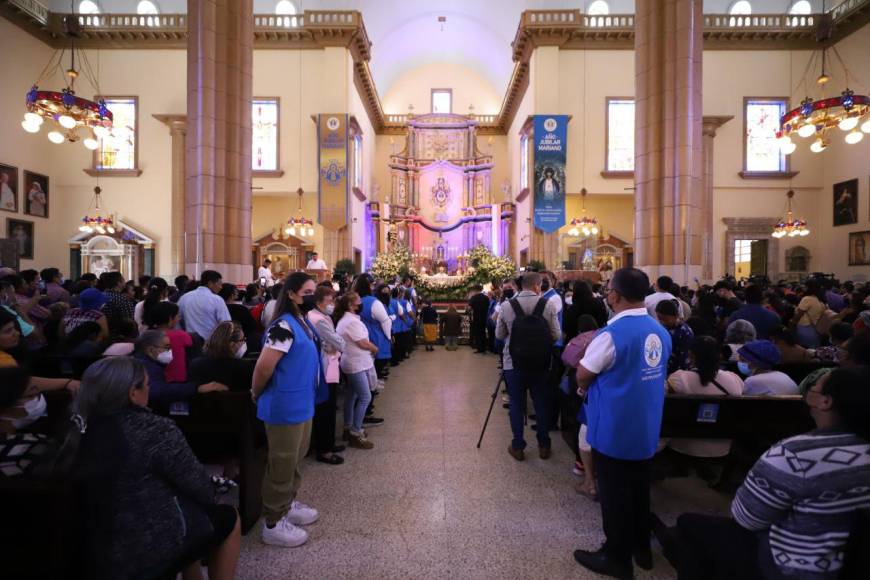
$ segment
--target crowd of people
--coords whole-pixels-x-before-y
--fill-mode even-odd
[[[198,396],[221,391],[249,392],[269,445],[262,490],[264,544],[297,547],[309,539],[305,527],[319,519],[317,510],[297,500],[302,484],[301,462],[309,453],[326,465],[342,465],[347,448],[370,451],[377,443],[371,429],[385,420],[374,413],[374,403],[394,367],[404,363],[419,340],[428,352],[441,343],[455,351],[467,317],[471,345],[477,353],[498,353],[512,435],[507,451],[517,462],[526,459],[525,419],[533,418],[539,458],[552,457],[551,437],[566,401],[578,402],[577,492],[601,505],[605,543],[599,551],[576,550],[575,560],[590,570],[620,578],[633,578],[633,562],[646,570],[654,565],[649,541],[654,528],[681,579],[708,578],[712,569],[727,571],[721,577],[762,578],[833,578],[844,565],[844,553],[858,514],[870,506],[870,287],[819,276],[798,284],[724,279],[711,286],[681,287],[665,275],[652,284],[642,270],[617,269],[603,285],[580,280],[561,283],[552,272],[523,271],[513,278],[473,289],[464,313],[451,304],[440,313],[428,298],[417,296],[412,277],[383,281],[363,273],[351,281],[316,281],[304,272],[291,273],[279,282],[261,279],[242,290],[207,270],[198,279],[143,277],[134,283],[115,271],[67,282],[56,268],[0,272],[0,477],[33,476],[46,470],[65,470],[85,491],[91,577],[132,578],[180,569],[196,578],[199,560],[208,555],[209,578],[232,578],[240,548],[238,514],[220,501],[216,480],[233,482],[237,468],[229,461],[221,478],[210,478],[170,417],[187,414]],[[803,395],[818,429],[777,443],[762,455],[735,494],[732,519],[685,513],[671,529],[652,516],[649,492],[656,458],[666,457],[703,475],[711,460],[730,455],[731,440],[660,438],[666,393],[724,397]],[[60,437],[39,431],[49,390],[72,393],[72,428]],[[808,370],[797,382],[787,365],[804,365]]]
[[[40,477],[63,472],[80,486],[86,499],[89,577],[97,578],[152,578],[171,570],[183,570],[186,578],[198,577],[200,559],[208,557],[209,579],[233,578],[239,551],[239,520],[234,508],[218,501],[239,473],[232,460],[225,465],[223,476],[209,477],[171,418],[187,414],[199,395],[227,391],[249,392],[268,442],[268,460],[262,486],[264,543],[295,548],[309,539],[304,527],[319,519],[317,510],[296,500],[301,484],[300,463],[309,453],[326,465],[341,465],[346,446],[338,443],[337,425],[340,384],[345,385],[342,439],[352,449],[369,450],[376,445],[368,431],[385,420],[374,415],[374,399],[383,389],[391,369],[409,357],[416,341],[418,300],[410,278],[392,285],[363,273],[349,286],[329,281],[318,284],[305,272],[292,273],[267,287],[259,281],[241,289],[224,282],[219,272],[207,270],[195,281],[180,275],[171,284],[159,277],[141,277],[136,284],[114,271],[66,282],[56,268],[16,272],[4,267],[0,274],[0,477]],[[47,407],[45,392],[66,389],[73,398],[70,433],[54,434],[40,429]]]

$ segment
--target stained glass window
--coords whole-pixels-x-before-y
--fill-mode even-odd
[[[602,0],[595,0],[588,5],[586,12],[589,15],[609,15],[609,7],[606,1]]]
[[[794,2],[789,10],[789,14],[794,15],[806,15],[811,14],[812,10],[811,3],[807,0],[799,0]]]
[[[431,113],[452,113],[452,89],[433,89],[431,95]]]
[[[777,99],[746,99],[744,112],[746,131],[744,172],[787,172],[786,156],[782,151],[776,140],[776,134],[781,116],[787,111],[787,104],[785,100]]]
[[[353,186],[362,191],[363,189],[363,150],[362,135],[356,134],[353,139]]]
[[[137,170],[136,163],[137,131],[137,99],[133,97],[106,97],[105,101],[108,108],[113,113],[113,128],[110,134],[99,139],[99,145],[95,165],[97,170]]]
[[[278,171],[279,106],[277,98],[254,98],[252,102],[252,171]]]
[[[92,0],[82,0],[79,4],[78,9],[78,13],[84,15],[99,14],[100,12],[99,6]]]
[[[529,187],[529,139],[528,135],[524,134],[520,136],[520,190]]]
[[[752,15],[752,7],[751,3],[747,0],[739,0],[733,3],[729,11],[730,15]]]
[[[615,98],[607,98],[607,138],[606,171],[634,171],[634,128],[635,104],[633,99]]]

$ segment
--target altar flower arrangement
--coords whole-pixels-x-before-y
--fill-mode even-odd
[[[378,254],[370,269],[371,273],[377,278],[387,281],[392,281],[398,276],[403,276],[412,272],[412,255],[409,248],[405,245],[399,244],[395,244],[389,251]]]
[[[516,266],[511,258],[494,255],[485,245],[478,245],[469,252],[470,277],[473,282],[483,284],[504,280],[504,279],[514,277],[516,273]]]

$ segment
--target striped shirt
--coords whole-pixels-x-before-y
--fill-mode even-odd
[[[857,510],[870,511],[870,443],[853,434],[825,428],[784,440],[770,448],[756,463],[739,489],[731,507],[732,514],[738,524],[749,530],[766,533],[773,560],[783,573],[802,579],[818,579],[835,578],[843,565],[844,551]]]

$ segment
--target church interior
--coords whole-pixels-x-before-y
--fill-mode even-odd
[[[870,288],[870,0],[0,0],[0,267],[15,272],[57,267],[67,281],[120,272],[124,280],[204,280],[212,270],[239,290],[258,284],[260,293],[305,271],[318,283],[369,272],[394,287],[413,277],[415,310],[434,300],[441,326],[454,305],[463,317],[459,342],[474,341],[473,295],[519,273],[545,272],[561,290],[585,279],[612,316],[609,289],[614,273],[628,267],[693,290],[725,280],[742,288],[751,283],[798,288],[813,276]],[[230,492],[242,518],[235,576],[209,570],[208,578],[598,578],[570,558],[572,549],[601,541],[598,500],[579,500],[569,475],[575,458],[582,473],[575,420],[559,405],[560,441],[521,465],[503,451],[511,433],[504,358],[422,352],[423,322],[412,357],[387,383],[377,368],[377,415],[390,415],[385,425],[365,426],[377,449],[347,454],[341,469],[306,460],[300,499],[317,503],[322,515],[304,549],[277,552],[260,543],[260,482],[267,461],[256,417],[242,417],[241,488]],[[695,476],[652,484],[652,509],[670,525],[686,510],[727,516],[732,495]],[[656,547],[653,571],[637,570],[638,578],[688,578]],[[252,369],[261,346],[274,338],[266,323],[246,346]],[[780,422],[806,426],[803,400],[797,394]],[[489,404],[495,404],[484,445],[472,448]],[[522,421],[533,424],[537,402],[523,405]],[[60,365],[58,374],[78,384],[78,370]],[[65,577],[48,563],[34,577]],[[757,406],[752,420],[763,425],[767,407]],[[688,430],[706,421],[699,409]],[[248,407],[250,380],[240,400]]]

